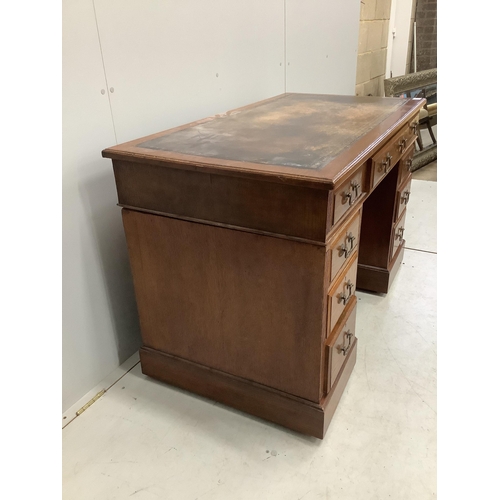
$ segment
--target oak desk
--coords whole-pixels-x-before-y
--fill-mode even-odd
[[[357,343],[355,334],[356,288],[386,293],[403,258],[405,209],[410,195],[411,163],[418,124],[418,112],[426,100],[301,94],[287,94],[104,150],[102,156],[112,159],[133,276],[143,344],[140,352],[142,373],[303,433],[323,438],[355,364]]]

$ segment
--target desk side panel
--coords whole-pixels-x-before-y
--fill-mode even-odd
[[[317,403],[321,395],[321,363],[324,304],[325,248],[320,246],[123,209],[122,213],[131,262],[144,346],[271,387]]]
[[[328,213],[328,191],[279,183],[179,169],[174,167],[153,165],[146,163],[113,160],[113,164],[119,202],[122,206],[214,223],[222,224],[325,243]]]

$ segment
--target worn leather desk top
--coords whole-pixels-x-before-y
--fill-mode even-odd
[[[211,172],[218,170],[228,170],[248,176],[255,175],[279,175],[281,182],[289,180],[321,183],[332,187],[332,182],[349,167],[359,164],[390,133],[421,105],[421,99],[411,99],[303,94],[284,94],[274,98],[139,139],[104,150],[102,155],[109,158],[142,161],[146,160],[173,163],[179,168],[205,167]]]

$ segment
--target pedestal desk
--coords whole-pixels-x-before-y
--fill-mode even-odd
[[[104,150],[103,156],[112,160],[134,282],[142,335],[141,362],[143,374],[306,434],[323,438],[356,362],[356,288],[386,293],[403,258],[405,214],[411,187],[411,163],[423,99],[408,99],[301,94],[285,94],[254,104]]]

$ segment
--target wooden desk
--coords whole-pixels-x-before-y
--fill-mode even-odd
[[[139,354],[144,374],[320,439],[326,431],[355,364],[357,344],[355,333],[356,287],[386,293],[403,258],[405,213],[411,186],[410,169],[420,110],[426,100],[299,94],[287,94],[104,150],[103,157],[112,158],[119,202],[121,206],[140,319],[143,346]]]

